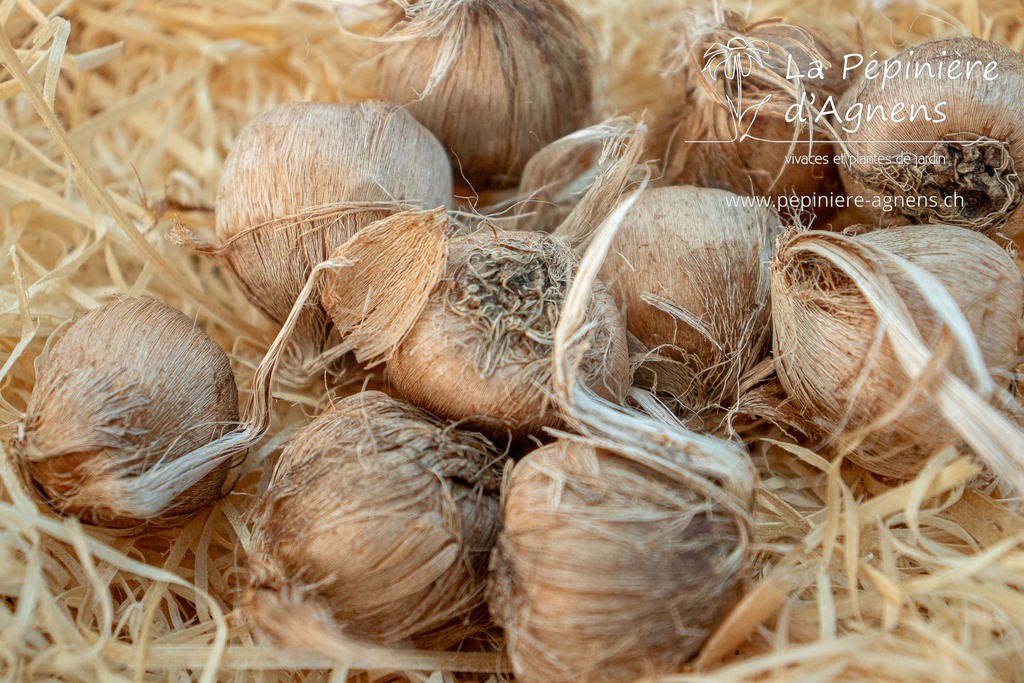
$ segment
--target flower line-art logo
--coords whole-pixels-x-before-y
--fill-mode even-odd
[[[715,42],[704,53],[705,64],[702,70],[716,83],[721,73],[725,80],[724,94],[736,123],[736,129],[733,140],[739,137],[740,123],[745,114],[753,110],[754,114],[750,123],[756,118],[756,110],[770,99],[771,95],[767,95],[758,102],[746,108],[743,107],[742,81],[745,77],[749,76],[755,64],[761,68],[765,67],[764,58],[771,50],[765,41],[736,35],[725,43]],[[735,80],[735,99],[728,85],[731,80]],[[746,137],[745,131],[742,137]]]

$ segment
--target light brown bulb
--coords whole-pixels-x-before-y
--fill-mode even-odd
[[[642,678],[675,673],[698,649],[713,628],[738,599],[747,564],[745,525],[730,510],[677,480],[610,451],[565,438],[533,452],[514,466],[503,487],[504,527],[492,557],[488,602],[496,621],[505,628],[507,645],[517,681],[528,683],[627,683]]]
[[[887,60],[880,68],[900,68],[900,77],[865,80],[848,90],[838,106],[845,120],[840,130],[847,162],[841,168],[848,193],[865,197],[860,209],[868,220],[885,224],[934,223],[954,225],[986,232],[1003,230],[1015,232],[1017,225],[1006,226],[1022,200],[1022,185],[1017,172],[1024,167],[1024,134],[1019,124],[1024,115],[1024,56],[1004,46],[972,37],[955,37],[914,45]],[[987,64],[996,63],[992,81],[984,76]],[[947,77],[952,61],[959,62],[954,78]],[[966,64],[979,62],[968,76]]]
[[[450,240],[445,274],[433,290],[421,314],[388,361],[388,377],[408,400],[450,420],[467,420],[490,433],[521,437],[561,423],[550,402],[553,336],[567,289],[579,259],[564,241],[545,233],[484,230]],[[603,285],[597,284],[587,311],[588,330],[579,367],[579,379],[604,398],[620,402],[630,383],[624,326],[613,302]]]
[[[269,598],[285,604],[302,603],[325,613],[327,626],[353,638],[396,645],[411,639],[423,647],[443,646],[487,627],[487,620],[479,621],[488,557],[501,524],[497,489],[501,475],[500,453],[481,435],[450,426],[423,411],[378,392],[364,392],[338,402],[295,435],[284,450],[264,494],[255,508],[248,563],[251,571],[250,597],[257,624],[270,633],[277,632],[277,624],[261,621],[260,602]]]
[[[446,0],[412,5],[390,48],[378,58],[377,85],[382,98],[401,104],[439,138],[452,157],[456,178],[463,177],[477,190],[504,188],[516,184],[527,160],[544,145],[587,124],[591,108],[593,59],[582,20],[564,0]]]
[[[657,389],[671,394],[689,410],[700,412],[708,407],[735,402],[740,377],[763,357],[770,334],[771,318],[769,272],[775,241],[782,229],[777,215],[768,208],[743,205],[739,196],[720,190],[692,187],[671,187],[645,190],[623,220],[599,274],[622,309],[628,330],[657,355],[673,360],[674,375],[658,376]]]
[[[1005,389],[1018,355],[1019,327],[1024,308],[1024,281],[1013,259],[992,241],[968,229],[936,225],[882,229],[857,237],[811,232],[795,235],[781,245],[772,267],[772,289],[775,367],[793,411],[801,416],[813,438],[828,439],[833,447],[872,472],[905,479],[914,476],[928,458],[943,447],[962,443],[968,437],[951,423],[938,398],[944,369],[973,387],[977,384],[966,346],[954,336],[945,340],[946,352],[939,352],[943,329],[949,334],[950,314],[964,315],[986,368],[983,379]],[[880,327],[882,305],[898,317],[905,309],[909,324],[934,354],[930,383],[916,386],[893,346],[893,323]],[[945,311],[925,296],[921,278],[901,266],[898,257],[936,279],[959,311]],[[844,271],[836,264],[855,263]]]
[[[201,450],[238,426],[238,398],[233,373],[225,352],[182,312],[148,298],[125,298],[112,301],[78,319],[54,345],[40,371],[26,411],[10,444],[14,460],[30,490],[56,511],[94,525],[116,529],[165,527],[180,524],[218,498],[230,467],[229,457],[212,453],[206,458]]]
[[[390,103],[371,101],[354,104],[292,103],[273,108],[250,121],[239,135],[225,163],[217,193],[216,228],[219,247],[192,242],[196,249],[215,254],[237,281],[248,299],[279,324],[284,322],[314,266],[325,260],[362,227],[396,212],[408,204],[431,208],[452,206],[452,173],[440,143],[405,111]],[[290,361],[292,367],[309,363],[329,346],[330,319],[318,305],[304,308],[293,337],[298,356]]]

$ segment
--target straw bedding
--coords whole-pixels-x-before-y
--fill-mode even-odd
[[[0,438],[7,439],[24,410],[49,338],[77,315],[117,295],[149,295],[183,310],[228,351],[244,402],[253,373],[276,330],[216,265],[163,239],[175,219],[206,238],[214,235],[213,200],[219,173],[235,136],[249,119],[275,104],[296,100],[331,100],[359,94],[360,82],[349,74],[369,49],[342,36],[323,7],[265,0],[40,0],[0,0],[0,108]],[[969,459],[950,450],[937,456],[910,482],[889,481],[797,447],[773,429],[755,423],[742,428],[760,473],[756,538],[763,576],[683,674],[663,680],[856,680],[947,681],[1024,680],[1024,517]],[[6,459],[0,460],[0,680],[93,680],[421,681],[488,680],[446,673],[444,654],[358,648],[331,658],[298,657],[255,643],[251,626],[235,608],[247,578],[244,559],[250,541],[247,514],[287,439],[317,411],[318,392],[278,388],[269,437],[248,454],[233,492],[181,529],[128,537],[105,534],[43,512],[23,493]],[[797,21],[805,7],[882,54],[930,36],[972,33],[1024,50],[1024,6],[1019,2],[851,3],[828,0],[756,3],[751,19],[782,15]],[[602,115],[655,113],[662,107],[661,55],[684,0],[576,0],[601,48],[599,106]],[[350,375],[338,395],[373,386],[380,377]]]

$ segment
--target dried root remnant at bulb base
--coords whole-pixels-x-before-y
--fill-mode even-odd
[[[431,294],[423,313],[388,362],[389,377],[397,389],[410,400],[448,419],[467,420],[490,432],[523,436],[560,423],[549,401],[552,369],[551,358],[554,332],[568,287],[579,259],[565,242],[545,233],[482,231],[451,240],[445,276]],[[629,384],[629,375],[624,326],[605,287],[597,285],[586,316],[590,326],[581,343],[585,345],[579,368],[579,378],[604,397],[619,401]]]
[[[508,363],[527,363],[548,358],[555,328],[572,265],[565,257],[565,248],[556,242],[543,240],[517,242],[504,237],[498,249],[470,250],[466,258],[458,260],[459,265],[450,270],[451,278],[445,282],[447,309],[467,324],[489,338],[492,343],[478,345],[476,358],[476,368],[480,378],[488,378],[501,365]]]
[[[697,650],[709,633],[738,599],[746,565],[746,540],[729,511],[682,484],[613,452],[563,439],[532,453],[514,467],[504,489],[505,526],[492,557],[488,601],[496,620],[504,627],[516,678],[527,683],[626,683],[645,676],[675,673]]]
[[[894,206],[896,212],[917,223],[942,223],[978,229],[999,224],[1020,205],[1022,194],[1020,180],[1006,144],[996,140],[980,139],[973,141],[952,140],[935,144],[927,153],[926,158],[934,160],[921,165],[897,166],[892,169],[883,168],[875,175],[856,173],[857,177],[887,193],[925,198],[925,202]]]
[[[278,462],[267,490],[255,509],[249,564],[252,575],[249,601],[259,627],[289,646],[287,627],[260,620],[260,600],[297,601],[319,608],[326,616],[321,628],[384,644],[399,644],[411,639],[422,647],[447,647],[488,627],[482,608],[487,562],[501,522],[497,491],[501,475],[501,456],[485,437],[444,423],[421,410],[371,390],[339,401],[293,437]]]
[[[28,490],[54,510],[101,527],[138,530],[178,525],[219,498],[231,464],[229,453],[202,457],[198,449],[207,447],[238,426],[238,398],[233,374],[226,353],[184,314],[161,303],[143,297],[114,300],[83,316],[55,343],[40,372],[19,431],[8,446]]]
[[[930,155],[943,158],[945,163],[927,165],[919,192],[925,196],[937,195],[943,200],[959,195],[963,197],[965,201],[961,215],[968,220],[979,220],[993,214],[1009,214],[1020,204],[1021,194],[1020,182],[1012,159],[1003,143],[985,140],[971,143],[948,142],[937,145],[930,151]],[[950,212],[936,211],[938,222],[948,222],[955,216]]]

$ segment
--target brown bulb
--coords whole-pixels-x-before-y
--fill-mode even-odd
[[[483,436],[443,423],[426,412],[377,392],[364,392],[338,402],[295,435],[284,450],[264,494],[255,509],[248,563],[252,574],[249,601],[258,625],[273,635],[278,625],[261,618],[264,601],[311,606],[326,616],[324,626],[354,638],[395,645],[410,640],[424,647],[441,647],[486,628],[488,620],[480,620],[488,556],[501,525],[497,490],[501,475],[501,456]]]
[[[693,187],[671,187],[646,190],[625,217],[599,273],[624,311],[627,328],[650,350],[673,361],[673,373],[658,373],[657,389],[671,394],[691,411],[735,402],[740,377],[763,358],[770,335],[769,267],[781,226],[778,216],[768,208],[743,205],[740,197],[726,191]]]
[[[591,108],[593,59],[582,20],[564,0],[446,0],[411,6],[390,48],[379,58],[377,78],[381,97],[405,106],[411,114],[439,138],[452,157],[456,178],[463,177],[477,190],[502,188],[516,184],[528,159],[544,145],[587,124]]]
[[[791,85],[785,78],[789,69],[808,75],[813,59],[824,63],[822,78],[800,78],[807,99],[820,109],[829,96],[838,97],[848,84],[841,78],[843,55],[851,50],[841,42],[839,31],[789,25],[778,19],[749,24],[739,15],[729,10],[721,24],[710,29],[695,40],[672,78],[667,111],[655,124],[650,149],[665,160],[665,181],[674,185],[689,184],[726,190],[739,194],[776,197],[805,196],[839,191],[840,183],[833,148],[823,124],[812,126],[787,121],[787,113],[797,100],[779,84]],[[812,156],[814,163],[788,163],[789,156]]]
[[[562,424],[550,402],[553,336],[568,287],[579,259],[564,241],[545,233],[484,231],[454,238],[450,241],[445,275],[432,291],[423,311],[388,362],[388,377],[404,397],[448,419],[465,420],[494,434],[510,433],[517,438],[538,432],[542,427]],[[624,325],[604,285],[596,284],[586,318],[591,325],[581,345],[579,378],[598,394],[613,401],[621,400],[630,383]]]
[[[220,246],[204,245],[195,238],[177,236],[199,250],[216,255],[237,281],[248,299],[279,324],[284,322],[314,266],[323,261],[360,229],[411,204],[429,208],[452,206],[452,172],[441,144],[405,111],[388,102],[370,101],[355,104],[293,103],[276,107],[254,118],[242,129],[224,165],[217,193],[216,230]],[[290,370],[310,363],[335,341],[329,338],[330,319],[318,305],[305,308],[293,334],[295,356],[288,361]]]
[[[40,371],[26,411],[10,444],[14,459],[30,489],[54,510],[94,525],[116,529],[175,526],[218,499],[231,463],[227,455],[201,451],[238,425],[237,390],[228,358],[220,347],[180,311],[147,298],[124,298],[109,302],[76,321],[54,345]]]
[[[565,438],[531,453],[514,467],[503,488],[504,528],[492,558],[488,603],[497,622],[505,628],[507,645],[517,680],[526,683],[629,683],[640,678],[675,673],[699,648],[712,629],[738,599],[747,564],[744,526],[728,510],[676,480],[607,450]]]
[[[861,210],[869,220],[888,224],[933,223],[953,225],[988,232],[1003,230],[1012,233],[1018,226],[1006,225],[1022,202],[1022,185],[1016,171],[1024,166],[1024,135],[1019,124],[1024,115],[1024,58],[1018,52],[989,41],[964,36],[937,40],[915,45],[886,60],[881,68],[899,69],[899,75],[891,79],[865,80],[848,90],[838,108],[845,118],[840,130],[848,162],[841,167],[848,192],[865,198]],[[988,79],[984,73],[989,62],[997,66]],[[980,62],[968,75],[966,64]],[[959,65],[949,77],[954,60]]]
[[[810,232],[795,235],[781,245],[772,267],[772,287],[775,367],[794,412],[803,417],[806,429],[870,471],[893,477],[912,478],[934,452],[967,438],[943,415],[936,393],[943,370],[972,385],[976,385],[965,345],[948,338],[947,356],[939,352],[940,339],[950,319],[925,294],[920,277],[900,265],[900,258],[935,278],[965,318],[982,357],[986,379],[1005,389],[1018,358],[1019,325],[1024,311],[1024,281],[1013,259],[991,240],[964,228],[937,225],[883,229],[856,237]],[[881,306],[898,313],[904,309],[910,323],[936,357],[932,362],[931,382],[915,383],[892,345],[893,324],[881,325]],[[857,270],[839,265],[858,264]]]

